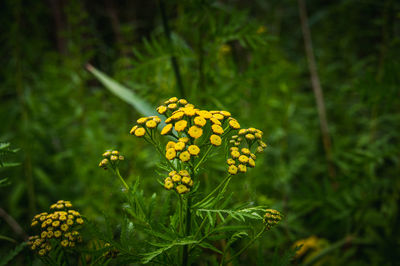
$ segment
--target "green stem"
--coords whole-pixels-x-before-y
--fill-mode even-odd
[[[194,205],[193,207],[196,207],[200,205],[206,201],[216,192],[220,189],[225,182],[229,182],[229,181],[232,176],[232,175],[228,174],[230,175],[226,176],[216,188],[204,198],[199,202]]]
[[[189,194],[187,198],[186,215],[186,225],[185,236],[186,236],[190,235],[191,225],[191,198]],[[182,264],[183,266],[187,266],[188,264],[188,251],[189,245],[184,245],[183,248],[182,260]]]
[[[214,146],[210,145],[208,149],[204,155],[196,165],[193,170],[193,174],[194,173],[204,160],[205,159],[212,148]]]
[[[229,259],[226,263],[228,263],[233,260],[233,259],[241,254],[251,246],[262,234],[266,229],[265,225],[262,230],[257,234],[255,238],[254,238],[243,248]],[[223,261],[222,259],[220,265],[223,265]]]
[[[182,195],[180,194],[178,194],[180,207],[179,210],[179,232],[184,233],[183,230],[183,206]]]
[[[129,190],[129,187],[125,181],[122,177],[119,171],[119,169],[117,166],[115,169],[115,173],[120,180],[123,184],[126,189]]]

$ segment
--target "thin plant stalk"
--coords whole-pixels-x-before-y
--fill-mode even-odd
[[[119,171],[119,169],[117,166],[115,169],[115,173],[116,175],[120,180],[123,184],[127,191],[128,189],[129,191],[129,187],[121,175]]]

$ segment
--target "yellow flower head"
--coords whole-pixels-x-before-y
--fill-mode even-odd
[[[222,142],[222,140],[220,136],[216,135],[214,135],[214,134],[210,136],[210,141],[212,145],[216,146],[220,146]]]
[[[174,103],[178,101],[178,98],[176,97],[172,97],[167,101],[170,103]]]
[[[219,120],[223,120],[224,118],[224,116],[223,115],[219,113],[215,113],[214,115],[213,113],[213,117]]]
[[[241,153],[248,155],[250,155],[251,152],[250,151],[248,148],[242,148],[241,151]]]
[[[258,132],[254,134],[257,139],[262,139],[262,134],[261,134]]]
[[[183,131],[183,129],[184,131],[187,125],[187,121],[185,120],[181,120],[175,123],[175,130],[179,132]]]
[[[188,150],[189,153],[194,156],[198,155],[200,151],[200,148],[196,145],[190,145],[187,150]]]
[[[194,119],[194,124],[198,126],[203,127],[206,123],[206,119],[201,116],[196,116]]]
[[[205,119],[210,119],[212,116],[213,115],[209,112],[205,110],[201,110],[196,112],[197,114]]]
[[[178,141],[186,143],[190,140],[189,139],[188,137],[181,137],[183,138],[179,138]]]
[[[158,109],[156,109],[159,114],[164,114],[168,109],[166,106],[162,105],[158,107],[156,108]]]
[[[235,164],[235,160],[231,159],[233,158],[228,158],[230,159],[227,159],[227,164],[230,165],[234,165]]]
[[[58,227],[60,225],[60,221],[53,221],[52,226],[54,227]]]
[[[231,113],[227,111],[220,111],[220,115],[221,113],[225,118],[226,116],[226,118],[231,116]]]
[[[130,131],[130,134],[133,135],[135,131],[138,127],[138,125],[135,125],[135,127],[134,125]],[[105,152],[103,155],[104,157],[108,157],[109,155],[109,151]],[[108,154],[108,155],[106,155],[104,154]]]
[[[144,128],[142,127],[138,128],[137,128],[134,133],[136,135],[134,136],[140,137],[144,136],[146,132]]]
[[[239,161],[240,162],[244,164],[246,164],[249,160],[249,158],[248,157],[244,155],[240,155],[238,159]]]
[[[59,238],[61,235],[62,234],[61,231],[58,230],[54,232],[54,236],[57,238]]]
[[[176,183],[176,182],[180,182],[181,180],[181,176],[176,174],[176,176],[175,174],[172,178],[172,181]]]
[[[138,124],[144,124],[148,119],[148,117],[141,117],[143,118],[139,118],[137,121]]]
[[[267,144],[262,141],[258,141],[259,146],[263,147],[261,148],[266,148],[267,146]]]
[[[179,175],[184,176],[189,176],[189,172],[186,170],[180,170],[179,173]]]
[[[166,150],[170,149],[171,148],[175,148],[175,145],[176,143],[172,141],[169,141],[166,146]]]
[[[187,176],[186,176],[182,178],[182,183],[186,184],[184,185],[189,185],[191,180],[191,178]]]
[[[196,139],[202,136],[203,132],[202,128],[201,128],[197,126],[191,126],[188,132],[188,133],[192,138]]]
[[[221,125],[221,122],[217,119],[215,117],[211,117],[210,120],[213,124],[217,125]]]
[[[85,223],[83,222],[85,221],[81,218],[77,218],[76,221],[76,223],[81,224]]]
[[[183,107],[183,109],[185,113],[185,115],[189,116],[190,117],[195,115],[196,113],[196,108],[195,110],[193,105],[193,107],[191,106],[187,107],[187,104],[184,109]]]
[[[185,105],[189,102],[185,99],[179,99],[178,103],[179,101],[179,104],[184,105]]]
[[[63,231],[67,231],[69,227],[67,224],[62,224],[61,227],[62,232]]]
[[[258,146],[256,150],[257,153],[263,153],[264,151],[264,149],[260,146]]]
[[[170,103],[172,104],[168,104],[167,108],[168,106],[168,109],[171,109],[172,110],[177,108],[177,104],[175,103]]]
[[[228,172],[232,175],[233,175],[237,174],[238,168],[234,165],[230,165],[228,168]]]
[[[189,190],[185,185],[181,184],[182,185],[178,185],[176,188],[177,192],[180,194],[184,194],[188,192]]]
[[[175,147],[174,147],[176,151],[181,151],[185,148],[186,144],[183,142],[178,141],[175,145]]]
[[[232,150],[231,153],[232,158],[237,159],[235,158],[239,158],[240,154],[240,152],[236,150]]]
[[[61,245],[64,247],[67,247],[69,243],[68,240],[65,239],[61,241]]]
[[[282,215],[279,211],[272,209],[267,209],[265,215],[263,219],[263,221],[266,225],[268,231],[272,226],[273,226],[277,224],[281,221],[282,217]]]
[[[224,132],[223,128],[219,125],[214,124],[213,126],[212,124],[212,128],[211,126],[213,133],[214,131],[214,134],[220,135],[224,133]]]
[[[245,135],[245,138],[249,140],[254,140],[255,138],[255,136],[253,134],[249,133]]]
[[[168,181],[169,182],[165,182],[164,187],[165,188],[168,190],[172,189],[174,186],[172,182]]]
[[[248,165],[251,167],[255,167],[255,161],[250,157],[248,160]]]
[[[72,219],[68,219],[66,223],[68,223],[66,224],[70,226],[73,225],[73,223],[74,223]]]
[[[113,161],[117,161],[118,160],[118,156],[114,155],[111,155],[110,160]]]
[[[152,129],[157,127],[157,125],[156,121],[152,120],[150,120],[146,122],[146,127]]]
[[[177,112],[176,110],[170,118],[171,121],[174,121],[182,119],[184,115],[184,112],[180,110],[177,110]]]
[[[171,124],[167,124],[161,131],[161,135],[166,135],[170,133],[172,129],[173,125]]]
[[[179,156],[179,158],[182,162],[186,162],[190,160],[190,153],[187,151],[182,152]]]
[[[239,135],[243,135],[247,133],[247,129],[240,129],[238,133]]]
[[[247,169],[246,165],[240,164],[238,166],[239,171],[243,173],[244,173],[248,170]]]
[[[177,173],[176,171],[171,171],[169,174],[170,178],[171,177]]]
[[[176,152],[174,148],[169,148],[168,150],[167,148],[166,154],[166,158],[169,160],[171,160],[175,158],[176,156]]]

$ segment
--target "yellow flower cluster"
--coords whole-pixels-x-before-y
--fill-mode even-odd
[[[274,226],[280,222],[282,218],[282,214],[278,211],[273,209],[266,209],[266,212],[264,216],[263,222],[265,223],[267,231],[268,230],[269,230]]]
[[[184,194],[190,191],[190,189],[193,185],[193,181],[190,176],[188,171],[186,170],[180,170],[179,172],[175,171],[171,171],[168,176],[164,181],[164,187],[168,190],[174,189],[180,194]]]
[[[150,116],[148,117],[144,117],[140,118],[137,120],[137,124],[131,128],[130,133],[131,135],[135,135],[137,137],[143,137],[147,132],[149,135],[149,131],[147,130],[151,130],[156,129],[161,120],[158,116]]]
[[[231,175],[235,175],[239,172],[243,173],[247,172],[247,167],[255,167],[256,154],[252,153],[251,149],[255,143],[257,147],[254,148],[256,152],[262,152],[267,145],[262,141],[263,132],[261,130],[253,128],[246,129],[240,129],[237,135],[233,135],[229,142],[231,146],[229,150],[230,158],[227,159],[228,171]]]
[[[105,152],[101,155],[105,158],[99,163],[99,167],[103,168],[103,169],[107,170],[108,166],[111,166],[111,168],[115,168],[118,162],[124,160],[124,156],[120,155],[120,152],[116,150],[109,150]]]
[[[59,243],[63,247],[74,247],[76,243],[82,242],[82,238],[78,231],[84,222],[79,212],[71,209],[73,205],[68,201],[60,200],[49,208],[54,211],[50,213],[44,212],[39,214],[34,217],[30,226],[40,229],[38,235],[29,237],[28,245],[30,246],[31,250],[35,250],[42,257],[52,250],[54,243]],[[56,240],[56,242],[50,240]]]

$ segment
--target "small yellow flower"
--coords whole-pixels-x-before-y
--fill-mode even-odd
[[[256,155],[252,153],[250,155],[253,160],[256,160]]]
[[[261,146],[262,148],[266,148],[267,146],[267,144],[262,141],[260,141],[258,142],[259,146]]]
[[[65,239],[61,241],[61,245],[64,247],[67,247],[69,243],[67,239],[66,241]]]
[[[85,221],[81,218],[77,218],[76,221],[76,223],[81,224],[85,223],[83,222]]]
[[[172,110],[177,108],[177,104],[175,103],[170,103],[172,104],[168,104],[167,108],[168,106],[168,109],[171,109]]]
[[[201,128],[197,126],[191,126],[188,132],[188,133],[191,137],[196,139],[202,136],[203,132],[202,128]]]
[[[176,151],[181,151],[185,148],[186,144],[184,142],[180,142],[178,141],[175,145],[175,147],[174,147]]]
[[[231,153],[232,158],[237,159],[235,158],[239,158],[240,154],[240,152],[236,150],[232,150]]]
[[[206,123],[206,119],[201,116],[198,116],[194,118],[194,124],[198,126],[203,127]]]
[[[68,219],[66,223],[68,223],[66,224],[70,226],[73,225],[74,222],[72,221],[74,220]]]
[[[54,236],[57,238],[61,236],[62,232],[61,234],[61,231],[58,230],[54,232]]]
[[[223,120],[224,118],[224,116],[222,114],[218,113],[214,114],[213,113],[213,117],[219,120]]]
[[[40,256],[44,256],[46,254],[46,250],[44,249],[40,249],[38,253]]]
[[[228,172],[232,175],[238,174],[237,173],[238,169],[237,168],[235,165],[230,165],[228,168]]]
[[[202,110],[195,112],[200,116],[206,119],[210,119],[212,116],[213,115],[209,112],[205,110]]]
[[[238,133],[239,135],[243,135],[247,133],[247,129],[240,129]]]
[[[178,98],[176,97],[172,97],[167,101],[170,103],[174,103],[178,101]]]
[[[168,177],[164,179],[164,183],[167,182],[172,182],[172,181],[171,177]]]
[[[67,224],[62,224],[61,227],[62,232],[63,231],[67,231],[69,227]]]
[[[186,143],[190,140],[189,139],[188,137],[181,137],[183,138],[179,138],[178,141]]]
[[[138,125],[136,125],[132,127],[130,131],[130,134],[133,135],[135,131],[138,127]],[[110,155],[109,154],[109,152],[106,152],[102,155],[106,157]],[[107,154],[108,154],[108,155],[104,155]]]
[[[212,124],[212,128],[211,126],[213,133],[214,133],[218,135],[220,135],[224,133],[224,131],[222,127],[218,125],[214,124],[213,126]]]
[[[38,223],[38,221],[33,221],[31,224],[32,227],[36,226]]]
[[[171,171],[169,174],[170,178],[171,177],[177,173],[176,171]]]
[[[186,176],[182,178],[182,183],[186,184],[184,185],[189,185],[191,180],[191,178],[187,176]]]
[[[239,151],[239,148],[237,147],[232,147],[231,146],[230,151]]]
[[[175,175],[172,177],[172,181],[176,183],[176,182],[180,182],[181,180],[181,176],[179,175]]]
[[[169,160],[171,160],[175,158],[176,156],[176,152],[174,148],[169,148],[168,150],[167,148],[166,154],[166,158]]]
[[[178,185],[176,188],[176,189],[179,194],[183,194],[188,192],[189,190],[186,186],[181,184],[182,185]]]
[[[232,118],[229,122],[229,126],[234,129],[240,129],[240,125],[237,120],[233,119]]]
[[[200,151],[200,148],[196,145],[190,145],[187,150],[188,150],[189,153],[194,156],[198,155]]]
[[[185,105],[189,102],[185,99],[179,99],[178,103],[179,102],[181,105]]]
[[[139,118],[137,121],[138,124],[144,124],[148,119],[148,117],[141,117],[143,118]]]
[[[248,148],[242,148],[241,151],[241,153],[248,155],[250,155],[251,152],[250,151]]]
[[[257,132],[257,133],[254,134],[257,139],[262,139],[262,134],[261,134]]]
[[[251,167],[255,167],[255,162],[252,158],[248,158],[248,165]]]
[[[47,238],[49,238],[49,239],[53,237],[54,234],[53,231],[48,231],[47,234]]]
[[[217,119],[215,117],[211,117],[210,120],[213,124],[217,125],[221,125],[221,122]]]
[[[113,155],[119,155],[119,151],[115,150],[110,153]],[[65,206],[67,203],[69,202],[65,202]]]
[[[171,124],[167,124],[161,131],[161,135],[166,135],[170,133],[172,129],[173,125]]]
[[[159,114],[164,114],[168,109],[166,106],[162,105],[158,107],[156,108],[158,109],[156,109]]]
[[[179,175],[184,176],[189,176],[189,172],[186,170],[180,170],[179,173]]]
[[[256,137],[252,134],[249,133],[245,135],[245,138],[249,140],[254,140],[255,138]]]
[[[179,159],[183,162],[189,161],[190,159],[190,153],[187,151],[182,152],[179,156]]]
[[[157,123],[153,120],[150,120],[146,122],[146,127],[148,128],[152,128],[150,129],[157,127]]]
[[[216,146],[220,146],[222,142],[222,140],[220,136],[216,135],[214,135],[214,134],[210,136],[210,141],[212,145]]]
[[[164,187],[165,188],[168,190],[172,189],[174,186],[172,182],[165,182]]]
[[[183,109],[186,115],[190,117],[195,115],[196,113],[196,109],[193,108],[195,107],[189,107],[191,106],[187,107],[185,105],[185,108]]]
[[[185,120],[181,120],[175,123],[175,130],[179,132],[183,131],[183,129],[184,131],[187,125],[187,121]]]
[[[263,153],[264,151],[264,149],[260,146],[258,146],[256,150],[257,153]]]
[[[247,169],[246,165],[240,164],[238,166],[239,171],[243,173],[244,173],[248,170]]]
[[[54,227],[58,227],[60,225],[60,221],[53,221],[52,226]]]
[[[118,160],[118,156],[114,155],[111,155],[110,160],[113,161],[117,161]]]
[[[175,145],[176,143],[172,141],[169,141],[166,146],[166,150],[170,149],[171,148],[175,148]]]
[[[46,238],[47,234],[47,232],[46,231],[42,231],[40,236],[42,239]]]
[[[140,137],[144,136],[146,132],[144,128],[142,127],[138,128],[137,128],[134,133],[136,135],[134,136]]]
[[[227,164],[230,165],[234,165],[235,164],[235,160],[231,159],[233,158],[228,158],[230,159],[227,159]]]
[[[240,155],[238,159],[239,161],[240,162],[245,164],[246,163],[250,160],[249,159],[248,157],[244,155]]]
[[[225,117],[230,117],[231,115],[231,113],[227,111],[220,111],[220,115],[221,114]]]

